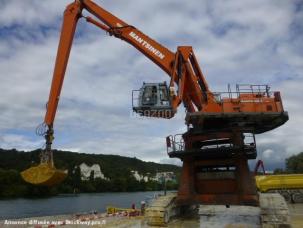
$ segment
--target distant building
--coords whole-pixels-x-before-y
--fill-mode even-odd
[[[102,172],[99,164],[94,164],[91,166],[89,166],[85,163],[81,163],[79,167],[81,172],[81,180],[89,180],[89,179],[91,175],[92,170],[94,174],[93,178],[95,179],[96,178],[107,179]]]
[[[155,176],[152,177],[149,172],[148,174],[147,172],[147,176],[141,175],[136,170],[132,170],[131,172],[134,177],[137,181],[141,181],[144,180],[145,182],[149,182],[147,181],[151,180],[159,182],[162,182],[164,179],[165,177],[166,181],[172,181],[176,180],[176,176],[175,176],[174,172],[157,172]]]
[[[165,177],[166,181],[174,181],[176,178],[175,174],[173,173],[175,172],[157,172],[155,178],[156,181],[161,182],[163,180],[164,180]]]
[[[148,176],[144,176],[139,174],[138,171],[134,170],[131,171],[131,172],[134,177],[137,181],[139,181],[143,180],[144,182],[148,182],[149,179]]]

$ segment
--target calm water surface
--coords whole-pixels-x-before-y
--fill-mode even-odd
[[[56,215],[61,214],[71,214],[85,212],[89,212],[93,210],[97,210],[99,212],[104,212],[107,206],[111,205],[117,207],[125,207],[130,208],[133,203],[135,203],[137,208],[140,208],[140,203],[142,200],[147,201],[154,197],[155,194],[159,194],[160,192],[125,192],[121,193],[98,193],[88,194],[68,195],[61,195],[54,197],[42,199],[22,199],[0,200],[0,220],[6,219],[19,218],[42,216]]]

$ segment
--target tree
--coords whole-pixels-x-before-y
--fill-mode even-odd
[[[89,181],[92,182],[94,181],[94,170],[92,170],[90,174]]]
[[[300,153],[292,156],[286,159],[286,170],[291,173],[303,173],[303,152]]]
[[[1,157],[0,162],[0,197],[44,197],[51,196],[57,193],[113,192],[126,191],[149,191],[162,189],[162,184],[152,179],[156,174],[156,172],[174,172],[178,177],[180,172],[181,167],[165,164],[159,164],[151,162],[145,162],[138,159],[114,155],[92,154],[76,153],[65,151],[54,151],[54,161],[58,169],[68,169],[68,176],[60,185],[52,188],[40,186],[35,186],[24,182],[21,177],[20,172],[39,162],[39,154],[42,150],[37,150],[29,152],[18,151],[14,149],[12,150],[5,150],[0,148]],[[94,164],[99,164],[106,179],[94,178],[94,172],[91,172],[88,180],[81,180],[81,170],[79,165],[84,162],[90,166]],[[149,181],[145,182],[144,180],[139,181],[134,178],[132,171],[136,170],[141,175],[149,177]],[[172,183],[168,183],[168,189],[175,188]]]
[[[283,174],[287,172],[281,168],[277,168],[274,170],[274,174]]]
[[[77,188],[79,188],[81,181],[81,171],[79,166],[76,166],[74,170],[72,172],[72,176],[73,186]]]

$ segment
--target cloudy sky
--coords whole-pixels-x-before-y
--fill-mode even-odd
[[[94,0],[99,4],[123,20],[139,29],[174,52],[178,45],[192,45],[212,91],[226,91],[228,82],[232,85],[239,83],[269,84],[273,90],[281,91],[285,109],[289,112],[290,120],[283,126],[270,132],[257,136],[258,150],[258,158],[263,159],[268,169],[283,167],[285,158],[303,151],[303,119],[302,115],[303,69],[303,0],[232,0],[228,1],[194,0],[152,0]],[[178,160],[169,160],[166,154],[165,139],[167,135],[181,133],[186,130],[184,123],[184,110],[180,108],[177,116],[172,120],[144,119],[133,116],[131,109],[131,91],[140,87],[143,82],[158,82],[170,79],[159,68],[127,43],[107,35],[102,31],[80,19],[72,49],[55,124],[55,137],[54,148],[90,153],[116,154],[134,157],[148,161],[178,163]],[[43,146],[44,139],[35,135],[35,127],[43,121],[52,75],[64,8],[72,0],[0,0],[0,79],[0,147],[8,149],[32,150]]]

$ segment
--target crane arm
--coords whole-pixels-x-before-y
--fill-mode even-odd
[[[52,126],[54,121],[55,116],[59,100],[65,74],[67,65],[74,36],[78,19],[79,19],[81,14],[79,13],[81,8],[79,2],[75,2],[67,6],[64,14],[64,18],[61,30],[60,39],[55,64],[52,81],[49,98],[47,105],[47,110],[44,121],[48,126]]]
[[[201,111],[203,105],[209,101],[212,95],[208,88],[207,84],[193,52],[192,47],[186,46],[178,47],[176,53],[174,53],[137,29],[133,26],[129,25],[109,12],[97,5],[92,0],[77,0],[67,6],[64,15],[59,44],[57,54],[50,93],[44,121],[48,128],[45,135],[46,141],[50,148],[53,138],[53,125],[59,100],[68,61],[78,19],[83,17],[82,10],[85,9],[101,21],[99,21],[91,17],[85,17],[87,21],[106,31],[110,34],[127,42],[137,49],[156,64],[171,77],[169,86],[171,98],[172,108],[175,112],[182,100],[188,112]]]
[[[174,62],[175,53],[174,53],[154,40],[149,37],[131,25],[129,25],[125,22],[113,15],[90,0],[83,0],[83,7],[93,15],[105,24],[108,28],[104,29],[106,27],[100,27],[108,32],[112,35],[125,41],[132,45],[156,64],[163,70],[168,74],[171,75],[173,60]],[[92,22],[95,20],[89,16],[87,20],[88,22]]]
[[[177,96],[172,96],[172,106],[175,111],[182,100],[186,108],[189,112],[193,112],[197,110],[202,110],[202,106],[209,100],[209,96],[212,97],[212,93],[209,91],[208,86],[191,47],[185,46],[178,47],[176,54],[146,35],[133,26],[128,24],[110,13],[90,0],[82,0],[83,7],[105,24],[103,24],[90,17],[86,17],[87,21],[106,31],[110,34],[127,42],[137,49],[156,64],[171,77],[170,86],[173,94],[176,89],[174,84],[176,83],[178,92]]]

